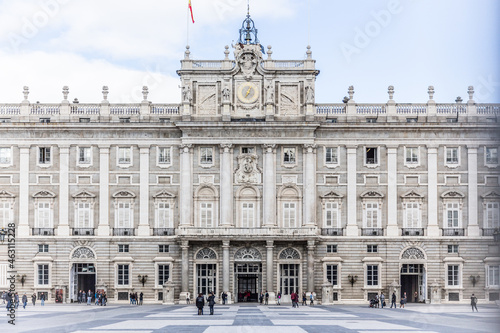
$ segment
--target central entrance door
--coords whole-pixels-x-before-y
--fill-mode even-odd
[[[95,292],[96,278],[96,274],[95,265],[92,263],[74,263],[71,272],[70,276],[71,282],[70,286],[71,286],[70,294],[73,302],[77,302],[77,294],[79,290],[85,291],[87,294],[89,290],[94,294]]]
[[[236,294],[238,302],[258,302],[259,297],[259,293],[262,288],[262,263],[235,263],[235,272],[234,270],[236,281]]]
[[[401,297],[403,297],[405,291],[406,292],[407,298],[407,302],[420,302],[425,301],[426,290],[425,283],[424,264],[403,264],[401,270]]]

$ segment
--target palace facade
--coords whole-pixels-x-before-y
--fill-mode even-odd
[[[106,290],[110,302],[127,301],[130,292],[144,292],[145,303],[185,303],[187,295],[228,292],[230,302],[255,301],[259,293],[269,291],[271,304],[279,291],[288,302],[292,291],[314,293],[322,304],[367,302],[376,293],[408,295],[411,302],[467,302],[473,292],[483,303],[500,299],[500,259],[498,233],[500,222],[499,105],[474,103],[474,87],[468,87],[468,100],[440,105],[433,100],[434,88],[429,86],[429,100],[420,104],[401,104],[393,100],[394,87],[388,87],[389,100],[383,104],[356,104],[352,86],[342,104],[317,104],[314,96],[317,71],[309,46],[306,59],[293,61],[273,60],[271,46],[266,50],[260,45],[252,20],[247,15],[232,57],[226,45],[222,61],[192,60],[188,46],[178,72],[182,85],[182,104],[156,104],[148,101],[148,87],[143,87],[143,103],[119,105],[108,102],[108,87],[103,87],[103,101],[92,105],[68,101],[69,88],[63,87],[63,102],[52,104],[31,103],[27,86],[21,104],[0,104],[0,224],[5,229],[10,222],[16,225],[16,290],[21,293],[48,293],[50,302],[73,302],[78,290]],[[0,244],[0,289],[8,289],[7,245]]]

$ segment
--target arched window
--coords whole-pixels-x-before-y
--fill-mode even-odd
[[[260,226],[260,208],[259,204],[260,200],[260,193],[257,188],[246,186],[241,188],[237,191],[236,198],[236,205],[238,226],[242,228],[256,228]]]

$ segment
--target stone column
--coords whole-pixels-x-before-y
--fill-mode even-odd
[[[20,154],[19,173],[20,174],[19,181],[19,218],[17,232],[17,236],[22,237],[27,237],[30,235],[29,218],[29,176],[30,172],[29,163],[30,145],[24,146],[24,145],[19,147]]]
[[[221,152],[220,180],[220,225],[223,226],[229,226],[233,225],[232,216],[233,199],[232,180],[232,172],[231,168],[232,162],[232,144],[220,144]]]
[[[70,236],[69,219],[69,210],[68,212],[69,204],[69,153],[70,151],[69,146],[59,146],[59,156],[60,160],[59,171],[59,223],[57,229],[57,236]]]
[[[140,196],[139,200],[140,206],[140,215],[138,229],[138,236],[150,236],[149,208],[149,168],[150,146],[148,145],[138,147],[140,150]]]
[[[222,292],[226,292],[228,296],[227,301],[231,301],[230,284],[230,260],[229,256],[230,242],[229,240],[224,240],[222,241],[223,263],[223,283]],[[221,294],[223,293],[218,293]]]
[[[432,237],[439,237],[438,212],[437,181],[437,146],[429,145],[428,148],[428,215],[427,236]]]
[[[99,223],[97,233],[98,236],[110,236],[109,213],[109,161],[110,145],[100,145],[99,148],[100,159],[99,190]]]
[[[315,245],[315,241],[313,240],[308,240],[307,245],[308,254],[307,257],[307,292],[315,292],[314,288],[315,288],[314,280],[315,270],[314,272]]]
[[[348,211],[346,231],[346,236],[358,236],[357,213],[357,184],[356,173],[357,175],[356,157],[357,145],[347,146],[347,183],[348,181],[347,190],[347,205]]]
[[[304,206],[303,221],[303,225],[308,226],[316,226],[316,204],[316,179],[315,156],[315,145],[309,144],[304,146],[305,155],[304,180]]]
[[[264,168],[263,173],[263,225],[269,227],[276,226],[276,185],[275,162],[275,147],[277,146],[272,144],[262,145],[263,151],[263,164]]]
[[[387,165],[388,179],[387,202],[387,236],[391,237],[395,237],[399,236],[399,230],[397,212],[397,196],[398,192],[397,183],[397,154],[398,146],[387,146]]]
[[[476,237],[480,236],[480,232],[478,222],[478,192],[477,157],[477,153],[478,147],[473,145],[467,145],[468,159],[468,227],[468,231],[467,235],[470,237]]]
[[[269,304],[273,304],[272,301],[275,301],[275,294],[273,291],[273,277],[274,279],[273,272],[274,262],[273,257],[274,241],[269,239],[266,243],[267,254],[266,257],[266,264],[267,268],[266,273],[266,290],[268,291],[269,295]]]
[[[190,300],[194,301],[196,295],[190,295],[189,292],[189,241],[183,240],[181,244],[181,259],[182,257],[181,270],[182,275],[181,278],[181,292],[179,298],[179,304],[187,304],[186,299],[189,294],[190,296]]]
[[[180,193],[179,197],[180,205],[180,225],[185,226],[189,226],[193,224],[192,215],[193,204],[192,187],[192,159],[191,155],[192,149],[192,145],[182,145],[180,148],[181,167],[180,184]]]

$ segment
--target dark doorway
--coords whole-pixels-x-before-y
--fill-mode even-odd
[[[407,298],[407,302],[409,303],[418,302],[418,298],[417,297],[417,301],[414,296],[416,291],[418,294],[418,275],[401,275],[401,297],[403,297],[404,293],[405,292],[406,292]]]
[[[78,290],[80,290],[84,291],[88,293],[90,289],[93,295],[95,292],[96,277],[94,272],[94,274],[78,274]]]
[[[258,302],[258,298],[257,279],[257,274],[238,274],[238,302]]]

